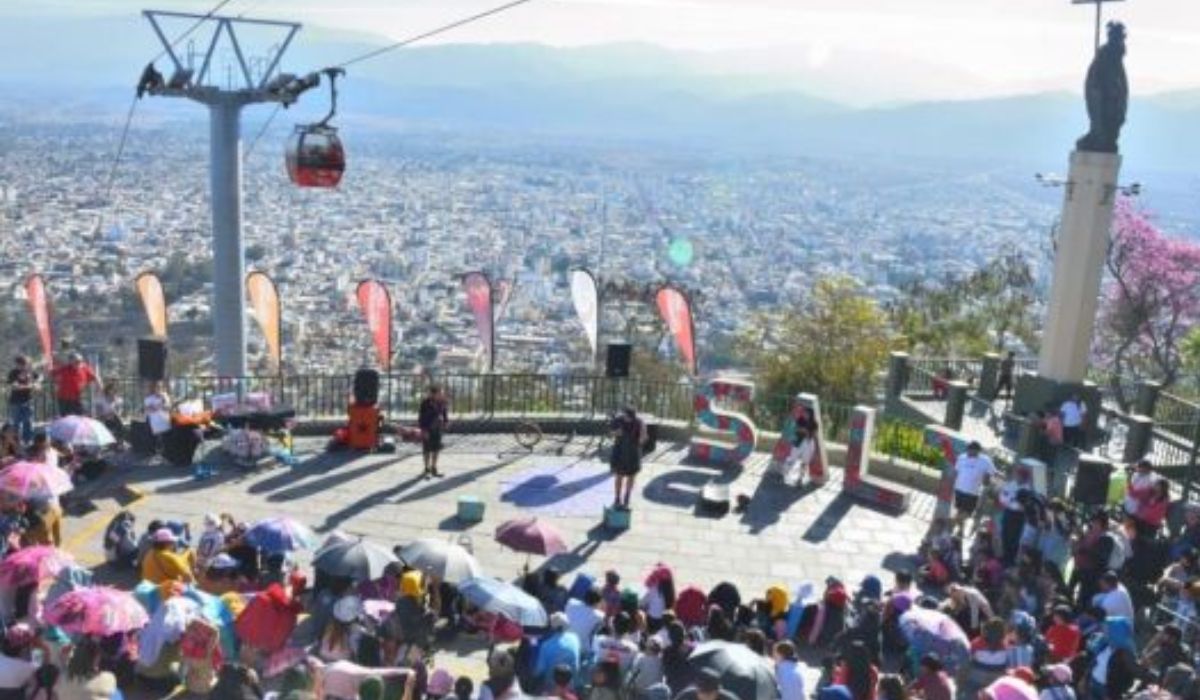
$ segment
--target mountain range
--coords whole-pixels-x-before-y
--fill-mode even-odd
[[[1082,97],[1062,91],[977,99],[901,102],[903,91],[918,92],[917,83],[982,80],[945,66],[916,66],[874,55],[833,55],[818,65],[771,72],[738,72],[739,59],[715,53],[677,52],[638,43],[566,48],[529,44],[472,44],[406,48],[351,67],[341,91],[344,123],[381,121],[411,127],[668,141],[696,147],[826,155],[991,159],[1029,163],[1059,163],[1088,126]],[[74,118],[121,119],[141,67],[159,48],[143,18],[132,15],[61,20],[0,17],[0,111],[34,110]],[[1127,161],[1147,170],[1193,170],[1200,157],[1200,90],[1134,97],[1121,145]],[[284,68],[297,72],[335,63],[385,45],[385,38],[308,27],[289,52]],[[325,110],[325,96],[313,93],[286,120],[302,121]],[[151,114],[200,116],[200,111],[159,104],[146,108]],[[843,96],[871,94],[877,98],[872,105],[850,104]],[[271,36],[247,36],[248,50],[271,43]],[[199,50],[203,37],[195,36],[180,45],[180,51]],[[168,73],[169,61],[160,58],[158,67]]]

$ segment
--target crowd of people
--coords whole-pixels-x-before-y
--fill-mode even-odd
[[[879,576],[742,591],[734,580],[706,589],[678,580],[672,567],[576,576],[568,583],[552,565],[520,577],[516,585],[538,604],[545,622],[529,625],[460,593],[459,584],[404,561],[400,547],[382,567],[329,568],[323,555],[362,544],[335,532],[314,552],[311,569],[299,566],[296,543],[262,538],[256,524],[211,514],[198,524],[157,519],[141,527],[130,513],[117,515],[102,535],[110,566],[136,572],[132,612],[112,603],[93,628],[86,611],[62,611],[71,592],[95,587],[91,572],[75,566],[61,550],[61,488],[0,493],[0,700],[122,698],[131,688],[164,696],[177,686],[217,700],[260,698],[353,700],[378,698],[492,700],[531,697],[609,700],[691,699],[882,700],[977,698],[984,700],[1200,700],[1196,650],[1200,637],[1200,505],[1173,501],[1169,484],[1146,459],[1131,465],[1111,506],[1088,510],[1040,489],[1022,464],[1003,475],[974,442],[957,460],[952,517],[936,517],[919,550],[885,582]],[[26,393],[38,380],[27,362],[9,374],[11,422],[0,432],[0,469],[24,462],[34,484],[78,460],[24,424]],[[619,434],[627,449],[618,451],[616,505],[626,508],[645,436],[634,413]],[[473,678],[439,667],[437,650],[457,646],[465,636],[488,644],[487,675]],[[442,426],[446,412],[429,410],[427,419]],[[436,463],[426,448],[426,473],[438,474]],[[96,381],[77,366],[77,383]]]

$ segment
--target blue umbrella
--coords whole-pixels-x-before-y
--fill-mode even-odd
[[[506,618],[524,627],[548,627],[549,619],[547,613],[540,602],[513,584],[489,577],[474,577],[460,583],[458,589],[463,598],[473,605],[483,610]]]
[[[317,540],[315,534],[306,526],[291,518],[285,517],[275,517],[256,522],[248,529],[245,538],[248,543],[267,553],[280,553],[312,548]]]

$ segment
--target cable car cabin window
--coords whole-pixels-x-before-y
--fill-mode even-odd
[[[339,184],[345,169],[345,152],[335,129],[328,127],[319,128],[305,127],[298,127],[289,146],[286,159],[287,170],[293,183],[302,187],[332,188]]]

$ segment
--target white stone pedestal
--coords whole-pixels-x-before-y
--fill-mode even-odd
[[[1066,185],[1062,217],[1059,226],[1051,292],[1039,360],[1038,373],[1042,378],[1061,383],[1080,383],[1085,377],[1094,328],[1103,269],[1110,242],[1110,232],[1121,159],[1120,155],[1074,151],[1070,157],[1070,169]]]

